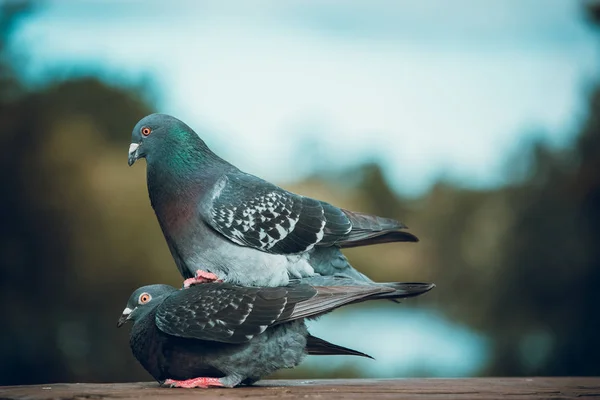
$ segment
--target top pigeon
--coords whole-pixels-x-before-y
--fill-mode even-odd
[[[129,149],[129,166],[142,156],[147,161],[147,182],[150,200],[178,269],[188,283],[204,282],[218,279],[246,286],[285,286],[291,277],[299,278],[317,275],[342,275],[365,281],[371,280],[351,267],[339,249],[388,242],[418,242],[417,237],[405,231],[406,226],[395,220],[341,209],[324,202],[292,193],[259,178],[241,171],[212,152],[197,133],[180,120],[165,114],[152,114],[139,121],[132,131],[132,143]]]

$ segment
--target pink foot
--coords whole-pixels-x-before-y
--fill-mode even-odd
[[[196,284],[216,282],[222,282],[215,274],[201,270],[197,270],[194,278],[189,278],[185,280],[183,284],[184,288],[188,288],[193,285]]]
[[[186,380],[178,380],[168,379],[164,381],[163,385],[166,385],[170,387],[183,388],[198,388],[221,387],[225,387],[218,378],[197,377],[199,378],[195,378]]]

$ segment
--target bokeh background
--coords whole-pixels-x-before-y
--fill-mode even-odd
[[[142,116],[155,111],[173,114],[193,126],[216,152],[243,169],[302,194],[313,196],[350,209],[398,218],[422,239],[418,244],[380,245],[346,252],[356,267],[378,281],[435,281],[437,288],[425,296],[397,305],[380,302],[344,308],[311,324],[315,335],[372,354],[377,361],[347,357],[310,357],[298,370],[278,372],[277,377],[348,377],[600,375],[600,64],[599,3],[568,0],[442,1],[202,1],[190,2],[58,0],[42,2],[2,1],[0,9],[0,384],[150,380],[129,352],[127,329],[116,329],[115,324],[132,290],[148,283],[181,283],[151,208],[146,191],[144,161],[129,169],[125,160],[132,127]]]

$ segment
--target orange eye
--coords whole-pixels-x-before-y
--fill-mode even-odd
[[[144,304],[148,303],[151,299],[151,295],[147,293],[142,293],[139,298],[139,304]]]
[[[141,134],[144,136],[148,136],[152,132],[151,128],[147,127],[143,127],[141,130]]]

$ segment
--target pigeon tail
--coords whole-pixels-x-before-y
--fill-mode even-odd
[[[315,287],[322,287],[325,289],[328,287],[365,287],[387,289],[389,290],[381,290],[379,293],[371,294],[356,299],[360,301],[383,298],[394,299],[409,297],[414,297],[427,292],[436,287],[433,283],[407,282],[376,282],[369,280],[359,280],[343,275],[321,276],[316,276],[305,278],[290,280],[290,284],[308,284]]]
[[[364,357],[374,359],[373,357],[364,353],[358,351],[333,344],[322,339],[316,337],[309,334],[307,337],[307,343],[306,350],[309,355],[351,355]]]
[[[389,283],[372,283],[372,285],[382,286],[383,287],[397,289],[393,292],[375,294],[367,299],[369,300],[378,299],[388,299],[400,304],[398,299],[407,298],[418,296],[433,289],[436,285],[432,283],[421,283],[403,282],[401,283],[391,282]]]
[[[335,287],[339,288],[348,287],[350,292],[354,288],[358,295],[348,303],[355,303],[373,300],[384,299],[392,301],[396,303],[400,303],[399,299],[415,297],[425,293],[436,287],[434,283],[404,282],[385,282],[381,283],[368,280],[359,280],[343,275],[336,275],[332,276],[317,276],[299,279],[290,280],[291,285],[303,283],[308,284],[320,289],[324,292],[331,290],[336,290]],[[361,293],[360,287],[374,288],[373,292],[369,294]]]
[[[408,232],[402,230],[408,227],[397,220],[341,209],[352,223],[352,229],[344,240],[337,243],[341,248],[347,248],[378,244],[394,242],[418,242],[419,240],[416,236]]]

